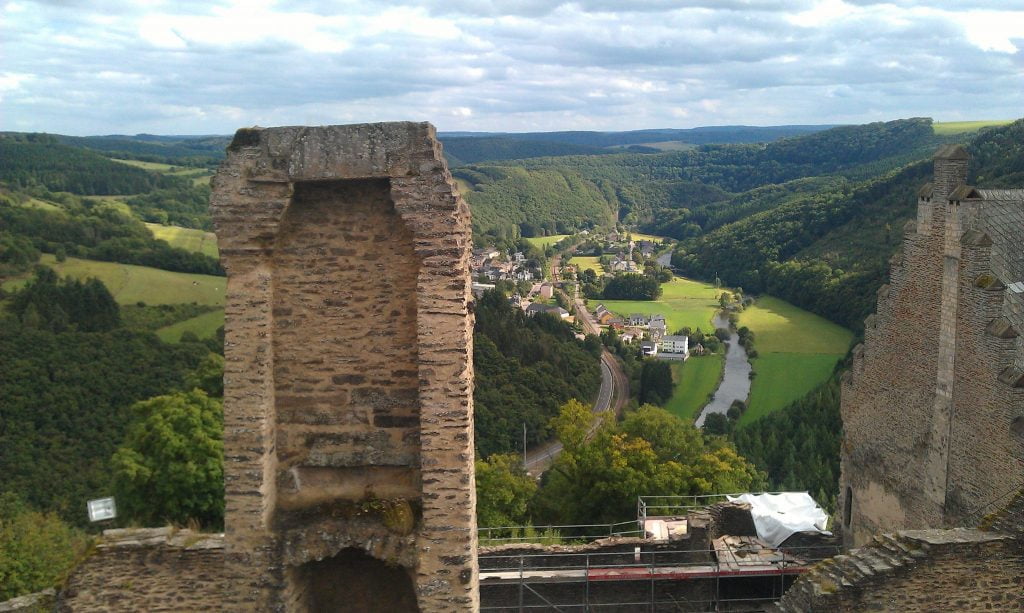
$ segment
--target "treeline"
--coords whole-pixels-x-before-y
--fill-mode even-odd
[[[613,151],[599,147],[539,140],[522,140],[498,136],[500,137],[443,137],[442,142],[445,153],[449,158],[450,165],[457,166],[483,162],[554,156],[579,155],[602,155]]]
[[[118,195],[144,193],[159,188],[180,188],[187,180],[176,177],[164,176],[124,164],[112,161],[94,152],[59,144],[54,137],[40,136],[34,139],[0,136],[0,180],[16,188],[42,186],[51,191],[64,191],[82,195]]]
[[[493,240],[510,241],[520,236],[520,223],[552,229],[557,233],[572,233],[577,230],[613,221],[616,209],[614,196],[610,186],[601,186],[584,179],[573,170],[555,169],[529,171],[519,167],[471,166],[453,170],[453,176],[461,181],[464,196],[472,206],[474,231],[479,235],[489,235]]]
[[[662,293],[661,282],[657,277],[635,273],[617,274],[605,284],[601,297],[608,300],[656,300]]]
[[[595,147],[609,147],[675,141],[699,145],[714,143],[758,143],[822,131],[834,127],[830,125],[786,125],[765,127],[747,126],[714,126],[685,129],[649,129],[614,132],[572,131],[522,133],[475,133],[452,133],[439,135],[446,142],[452,138],[494,138],[571,144]]]
[[[0,267],[6,262],[13,273],[26,269],[30,259],[32,264],[37,260],[39,251],[66,256],[147,266],[173,271],[217,275],[224,275],[218,260],[206,255],[171,246],[165,241],[156,239],[144,224],[112,207],[67,195],[46,195],[62,202],[61,211],[17,205],[16,201],[26,196],[17,194],[0,195],[0,226],[4,229],[0,236]],[[33,252],[25,249],[26,244],[30,244]]]
[[[646,230],[680,239],[696,236],[729,220],[729,195],[796,180],[827,175],[848,175],[856,181],[883,173],[907,162],[926,157],[935,141],[930,119],[918,118],[857,126],[847,126],[763,144],[705,145],[689,150],[658,154],[585,155],[524,159],[514,165],[497,163],[483,164],[455,172],[458,177],[475,185],[500,185],[499,193],[530,194],[539,189],[553,197],[535,198],[497,197],[480,188],[464,194],[474,209],[474,222],[478,232],[488,232],[523,221],[521,213],[530,209],[525,218],[577,223],[578,219],[551,212],[559,205],[552,190],[539,188],[539,184],[555,185],[556,176],[571,177],[594,193],[598,192],[605,203],[598,206],[630,223],[636,223]],[[785,192],[759,194],[747,202],[736,202],[747,212],[770,209],[789,198]],[[790,188],[805,193],[810,186],[796,185]]]
[[[912,210],[916,189],[930,177],[930,164],[922,162],[905,168],[881,180],[855,187],[841,181],[832,188],[797,198],[767,211],[752,215],[681,244],[673,254],[672,263],[683,275],[700,278],[713,278],[715,274],[729,285],[740,286],[750,293],[767,293],[784,299],[847,327],[857,328],[872,306],[873,291],[864,291],[866,287],[881,285],[890,252],[885,247],[857,254],[857,266],[851,269],[837,268],[822,260],[803,261],[795,258],[804,250],[834,230],[856,218],[861,218],[865,210],[883,208],[908,216]]]
[[[12,493],[36,509],[56,512],[64,520],[78,526],[86,523],[84,501],[108,495],[112,492],[110,457],[123,439],[131,418],[129,407],[137,401],[185,388],[187,378],[211,352],[211,344],[200,342],[165,345],[154,334],[130,331],[121,326],[118,308],[99,281],[59,281],[52,272],[43,272],[7,302],[9,308],[0,311],[0,425],[0,494]]]
[[[521,309],[511,306],[502,291],[493,290],[485,293],[477,303],[474,342],[475,391],[474,399],[477,452],[482,456],[513,451],[522,452],[522,431],[525,423],[529,445],[550,439],[549,420],[557,414],[559,405],[574,397],[589,401],[597,396],[601,378],[599,361],[600,343],[596,337],[579,342],[570,327],[559,318],[543,313],[528,318]]]
[[[54,135],[58,142],[71,146],[100,152],[107,156],[122,159],[130,159],[199,168],[210,168],[224,158],[225,149],[230,140],[229,136],[182,137],[147,135],[142,134],[134,136],[99,136],[79,137]]]
[[[842,435],[839,374],[834,374],[830,379],[803,398],[782,409],[732,431],[730,436],[740,453],[768,475],[769,488],[776,490],[806,490],[821,504],[834,510],[838,491],[839,467],[839,447]]]

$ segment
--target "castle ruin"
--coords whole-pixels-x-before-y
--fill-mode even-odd
[[[969,157],[964,147],[948,145],[936,152],[934,180],[919,190],[917,219],[907,225],[902,253],[893,257],[890,283],[879,289],[877,311],[865,321],[864,343],[854,349],[854,365],[843,381],[841,410],[844,428],[841,458],[840,504],[846,545],[862,545],[873,535],[882,531],[976,525],[983,515],[1007,503],[1024,482],[1024,189],[980,189],[967,185]]]
[[[452,183],[433,127],[425,122],[238,130],[214,181],[211,208],[227,274],[225,360],[225,608],[244,611],[369,610],[469,611],[478,607],[473,459],[471,283],[468,264],[471,247],[469,210]]]

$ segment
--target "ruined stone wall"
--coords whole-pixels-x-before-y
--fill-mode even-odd
[[[58,597],[56,610],[65,613],[106,613],[112,611],[199,611],[220,608],[224,603],[224,545],[222,536],[166,528],[109,530],[95,552],[73,571]]]
[[[840,613],[866,611],[916,612],[951,611],[1017,611],[1024,608],[1024,540],[1005,534],[993,534],[973,529],[907,531],[881,537],[870,545],[824,562],[799,579],[772,610],[781,613],[827,611]]]
[[[984,194],[965,186],[968,156],[961,147],[944,147],[936,156],[934,181],[919,192],[918,221],[907,225],[903,251],[894,258],[890,284],[879,291],[877,312],[866,320],[864,344],[855,349],[854,363],[843,384],[841,409],[844,427],[840,505],[844,513],[844,535],[847,545],[863,544],[875,533],[895,529],[977,524],[979,510],[1024,484],[1024,429],[1014,425],[1024,412],[1024,387],[1005,371],[1021,357],[1020,338],[1012,322],[999,323],[1013,298],[1000,278],[1019,276],[1024,268],[1009,254],[1024,241],[1024,200],[1013,194]]]
[[[470,293],[469,261],[471,238],[468,207],[455,190],[431,125],[397,123],[239,130],[215,179],[211,205],[224,266],[228,273],[225,337],[225,456],[228,598],[241,610],[317,610],[348,593],[413,593],[414,603],[393,607],[434,611],[471,610],[477,606]]]

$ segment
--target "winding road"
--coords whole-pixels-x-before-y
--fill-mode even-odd
[[[611,409],[617,414],[621,413],[629,398],[629,382],[620,364],[607,349],[602,349],[601,360],[602,380],[598,396],[593,406],[594,419],[588,437],[593,435],[601,423],[602,414]],[[523,466],[531,475],[538,477],[549,468],[553,461],[562,452],[562,444],[555,439],[527,450]],[[593,321],[581,300],[575,299],[576,314],[586,334],[599,334],[600,330]]]

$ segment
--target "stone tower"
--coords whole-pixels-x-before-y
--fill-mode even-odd
[[[469,611],[478,608],[473,460],[471,283],[468,266],[471,244],[469,210],[453,185],[432,126],[424,122],[238,130],[214,179],[211,205],[227,280],[225,399],[226,569],[230,579],[224,608],[239,611],[376,610]]]
[[[840,499],[846,544],[861,545],[878,531],[976,524],[984,512],[995,510],[1024,485],[1024,199],[1024,189],[996,190],[977,189],[966,184],[970,156],[962,146],[943,146],[935,155],[934,180],[919,190],[917,222],[908,223],[902,253],[892,258],[891,283],[880,288],[876,313],[866,320],[864,343],[854,349],[854,363],[843,384],[841,409],[844,426]]]

